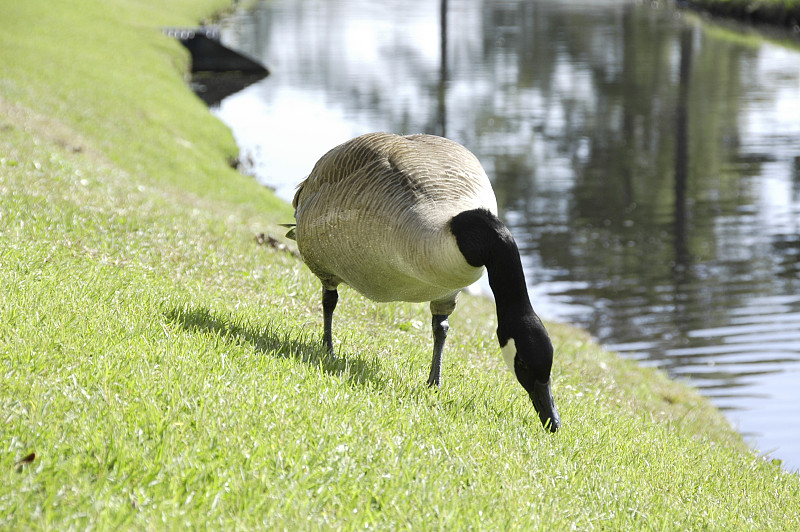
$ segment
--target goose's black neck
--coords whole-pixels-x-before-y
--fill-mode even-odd
[[[505,344],[509,337],[514,337],[517,323],[533,320],[540,323],[531,305],[528,293],[518,248],[508,228],[492,213],[484,209],[476,209],[459,213],[450,222],[451,231],[455,237],[460,250],[469,264],[476,267],[485,266],[488,273],[489,283],[495,298],[498,317],[498,334],[501,345]]]

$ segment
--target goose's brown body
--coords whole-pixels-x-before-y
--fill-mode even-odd
[[[452,311],[458,290],[476,281],[484,271],[467,263],[447,225],[460,212],[481,208],[497,214],[496,200],[486,173],[475,156],[460,144],[440,137],[425,135],[400,136],[386,133],[373,133],[356,138],[331,150],[319,160],[308,177],[299,187],[293,202],[296,210],[296,237],[299,250],[306,264],[322,281],[325,288],[332,289],[344,282],[371,299],[378,301],[432,301],[433,313],[448,314]]]

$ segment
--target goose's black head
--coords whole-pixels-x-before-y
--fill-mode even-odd
[[[527,392],[530,398],[543,426],[551,432],[556,432],[562,423],[555,404],[552,392],[550,375],[553,357],[553,346],[539,318],[535,315],[521,321],[521,326],[510,334],[502,332],[498,328],[498,338],[506,364],[514,373],[519,382]]]

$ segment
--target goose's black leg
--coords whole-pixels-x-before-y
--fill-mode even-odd
[[[338,301],[338,291],[335,289],[329,289],[323,288],[322,301],[324,321],[324,327],[323,340],[328,352],[333,353],[332,328],[332,317]]]
[[[437,387],[440,385],[441,366],[442,353],[449,328],[448,315],[438,314],[433,314],[432,319],[432,326],[434,342],[433,355],[429,378],[427,382],[428,386]]]

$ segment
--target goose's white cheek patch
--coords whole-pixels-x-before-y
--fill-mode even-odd
[[[507,366],[514,373],[514,362],[516,354],[516,349],[515,342],[512,337],[502,349],[501,347],[502,354]]]

